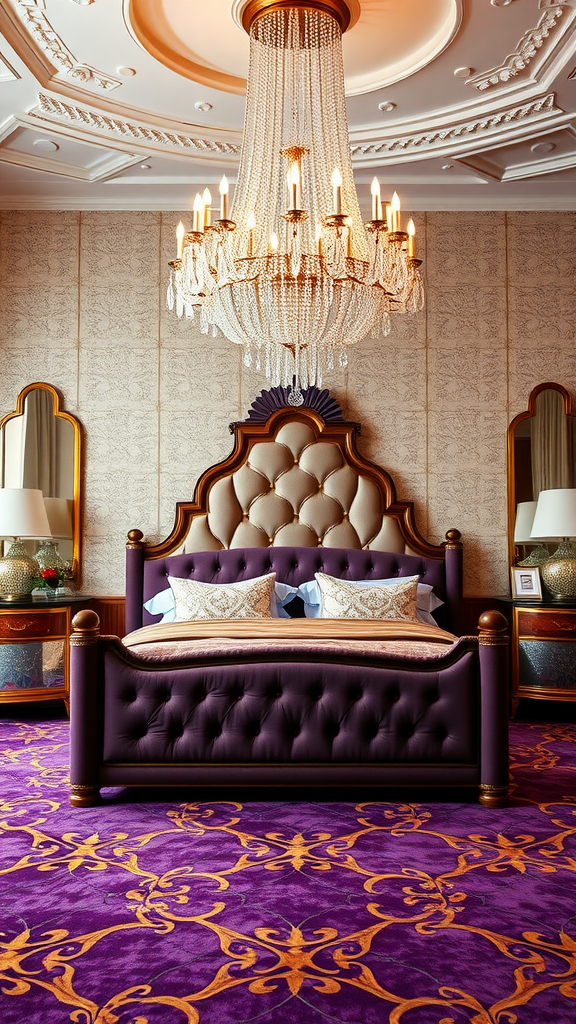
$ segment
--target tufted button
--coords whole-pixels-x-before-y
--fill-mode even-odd
[[[260,724],[259,723],[255,723],[252,727],[251,732],[252,737],[256,737],[260,734],[261,730]]]

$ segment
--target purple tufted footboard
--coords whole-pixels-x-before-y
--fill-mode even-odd
[[[97,615],[87,610],[75,617],[71,646],[71,803],[79,807],[97,802],[100,787],[139,785],[368,785],[383,792],[388,785],[479,786],[481,803],[494,806],[506,800],[508,780],[506,620],[496,611],[481,617],[479,638],[463,638],[431,657],[407,656],[364,650],[355,657],[324,649],[313,654],[295,650],[257,655],[247,650],[231,660],[223,654],[156,663],[128,650],[117,638],[99,637]],[[274,570],[284,582],[298,584],[320,569],[347,579],[377,578],[417,573],[432,584],[445,602],[444,615],[452,613],[458,574],[451,582],[443,563],[414,556],[361,550],[264,548],[204,552],[151,561],[135,568],[139,551],[129,572],[129,629],[142,625],[142,602],[166,586],[166,574],[224,583]]]

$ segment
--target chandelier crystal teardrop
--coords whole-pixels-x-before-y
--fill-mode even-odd
[[[382,202],[378,180],[371,182],[371,221],[363,224],[354,182],[346,118],[342,38],[351,16],[345,0],[248,0],[242,12],[243,25],[250,32],[250,56],[244,133],[233,208],[228,211],[228,182],[221,181],[219,218],[212,222],[209,191],[194,200],[192,231],[179,224],[177,258],[170,263],[168,307],[191,320],[199,310],[201,332],[224,336],[244,349],[244,364],[263,371],[273,386],[291,387],[290,402],[301,405],[303,388],[322,384],[324,372],[347,364],[347,349],[369,334],[389,334],[391,314],[411,313],[423,308],[424,294],[415,253],[414,223],[410,222],[406,232],[401,229],[400,202],[395,192],[390,202]]]

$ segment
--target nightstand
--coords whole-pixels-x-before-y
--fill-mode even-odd
[[[15,601],[0,601],[0,702],[33,701],[63,699],[67,708],[69,700],[69,639],[72,614],[91,600],[90,595],[77,593],[57,598],[34,598],[28,597]]]
[[[576,602],[544,601],[537,602],[512,601],[512,714],[514,714],[521,698],[576,700]]]

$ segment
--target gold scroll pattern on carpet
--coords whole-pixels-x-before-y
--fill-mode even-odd
[[[16,798],[0,802],[4,855],[0,873],[9,897],[36,878],[40,897],[45,880],[56,878],[54,889],[66,904],[68,888],[80,879],[85,889],[115,890],[108,923],[92,931],[66,928],[66,909],[46,908],[31,928],[25,906],[17,905],[0,939],[0,973],[4,1021],[25,1020],[30,1006],[42,1007],[44,1022],[72,1020],[75,1024],[145,1024],[149,1021],[190,1024],[219,1020],[218,1007],[229,1007],[224,1019],[235,1019],[229,1001],[247,994],[262,1014],[294,997],[304,998],[302,1022],[318,1019],[304,1009],[319,997],[327,1014],[333,999],[335,1017],[342,998],[359,1007],[378,1006],[382,1022],[413,1024],[422,1008],[439,1024],[504,1024],[538,1020],[539,997],[553,998],[566,1012],[555,1024],[576,1017],[576,947],[574,927],[541,928],[536,914],[532,928],[498,930],[498,916],[470,911],[485,880],[496,875],[507,885],[520,875],[554,880],[555,892],[563,890],[568,905],[576,887],[576,764],[564,763],[555,748],[559,741],[576,741],[576,726],[534,727],[532,740],[514,748],[513,777],[562,767],[564,787],[549,800],[524,797],[520,784],[509,811],[485,810],[473,804],[367,802],[341,805],[331,816],[348,827],[340,832],[323,828],[327,809],[309,802],[250,805],[232,801],[135,805],[110,805],[84,812],[68,810],[64,774],[67,728],[63,722],[44,726],[23,723],[0,759],[7,776],[19,768],[24,784]],[[482,999],[475,973],[463,969],[459,985],[450,974],[446,983],[427,983],[409,992],[394,968],[402,939],[417,953],[438,942],[469,943],[468,955],[476,956],[479,976],[493,967],[505,979],[501,996],[491,1004]],[[274,879],[279,902],[296,877],[326,886],[325,910],[290,921],[290,904],[278,911],[264,898],[247,900],[247,893],[271,892]],[[205,945],[209,975],[195,988],[195,970],[177,976],[181,992],[163,984],[162,945],[169,937],[188,949]],[[133,984],[118,987],[113,961],[108,966],[106,1000],[95,1003],[89,968],[100,948],[129,950],[136,941]],[[317,813],[319,827],[296,828],[298,806],[303,819]],[[534,827],[526,833],[515,826],[529,806]],[[154,957],[154,970],[146,961],[147,937]],[[103,828],[86,828],[100,819]]]

